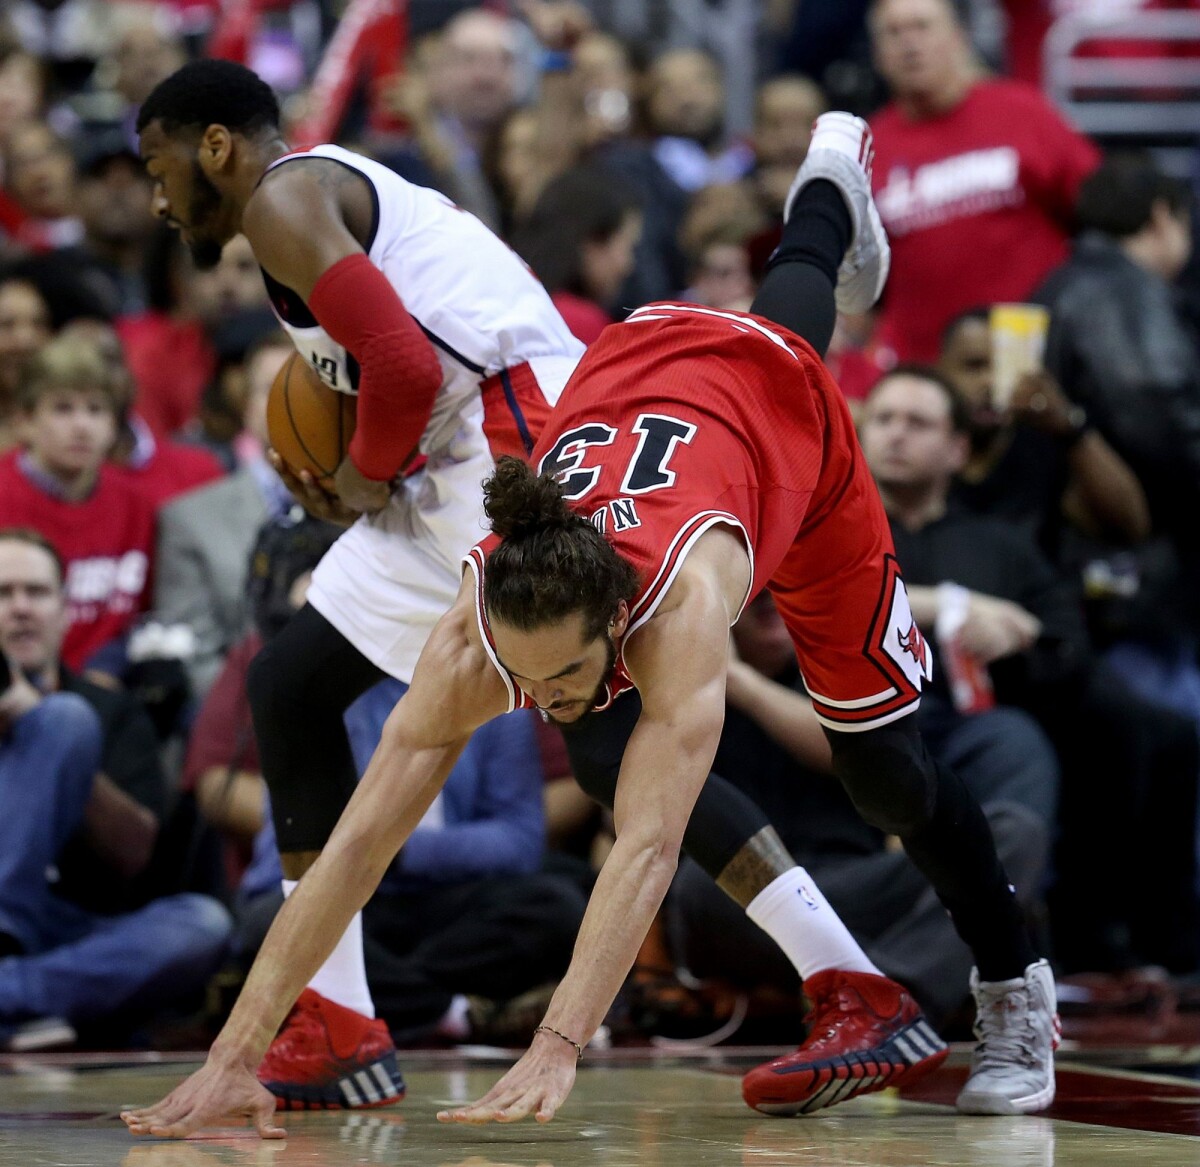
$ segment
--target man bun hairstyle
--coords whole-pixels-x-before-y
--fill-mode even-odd
[[[500,457],[493,475],[484,484],[484,507],[493,532],[503,539],[488,558],[483,597],[489,618],[527,632],[581,613],[585,622],[585,636],[589,641],[602,634],[616,614],[620,600],[631,601],[639,585],[636,571],[589,520],[573,511],[563,496],[561,487],[551,474],[537,475],[525,462],[513,457]]]
[[[216,59],[203,59],[186,64],[164,79],[149,95],[139,110],[136,127],[139,134],[153,122],[158,121],[165,133],[173,134],[181,130],[203,131],[207,126],[216,124],[246,136],[253,136],[265,130],[278,130],[281,110],[273,90],[254,71],[234,62]]]

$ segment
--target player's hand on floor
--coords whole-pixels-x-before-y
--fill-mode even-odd
[[[276,1103],[273,1095],[258,1081],[253,1072],[242,1066],[217,1065],[210,1060],[163,1099],[149,1107],[121,1112],[121,1117],[132,1134],[168,1138],[182,1138],[230,1117],[247,1117],[260,1136],[265,1139],[286,1138],[286,1131],[274,1122]]]
[[[485,1095],[473,1104],[452,1110],[438,1112],[437,1117],[440,1122],[480,1124],[491,1122],[515,1122],[532,1115],[540,1122],[549,1122],[564,1102],[574,1084],[577,1060],[574,1050],[560,1039],[538,1034],[531,1047],[503,1078]],[[563,1046],[560,1051],[553,1042]]]
[[[374,514],[387,505],[391,490],[390,483],[371,480],[362,475],[348,456],[343,458],[334,475],[334,487],[337,496],[343,504],[358,513]]]
[[[269,450],[268,455],[270,462],[292,495],[311,516],[343,526],[350,526],[360,517],[360,513],[347,506],[334,494],[324,489],[308,471],[303,471],[299,474],[294,473],[274,450]]]

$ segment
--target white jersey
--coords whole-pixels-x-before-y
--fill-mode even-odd
[[[372,191],[374,213],[366,249],[370,261],[383,272],[437,351],[444,377],[419,446],[427,460],[420,470],[397,483],[384,510],[361,518],[340,537],[315,570],[307,601],[373,664],[407,683],[432,627],[453,602],[461,580],[461,558],[485,532],[481,487],[501,453],[527,456],[584,348],[571,334],[545,290],[519,258],[484,225],[440,194],[414,185],[376,162],[332,145],[278,159],[274,167],[307,157],[326,158],[363,176]],[[356,393],[359,370],[352,356],[322,329],[299,295],[264,273],[272,305],[297,348],[330,387]]]
[[[284,155],[269,170],[299,159],[316,157],[330,160],[363,176],[371,190],[374,209],[371,228],[365,247],[369,259],[388,279],[407,309],[436,348],[444,376],[419,448],[425,455],[443,447],[456,433],[458,415],[478,394],[481,381],[538,358],[562,357],[575,362],[584,346],[570,333],[546,291],[516,254],[477,219],[436,191],[416,186],[379,163],[334,145],[320,145],[306,152]],[[273,309],[300,352],[330,387],[349,394],[357,391],[358,369],[353,357],[321,328],[300,296],[263,272]]]

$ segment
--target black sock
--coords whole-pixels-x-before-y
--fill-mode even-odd
[[[780,244],[768,262],[766,274],[751,306],[751,312],[785,326],[806,340],[822,358],[828,348],[836,320],[834,296],[838,269],[851,240],[852,221],[843,197],[832,183],[822,179],[807,184],[794,201],[789,219],[784,226]]]
[[[853,222],[844,198],[836,186],[827,180],[819,179],[807,184],[799,193],[793,203],[790,215],[783,228],[780,244],[769,261],[767,271],[785,262],[800,262],[809,264],[826,273],[832,283],[836,286],[838,269],[852,240]]]

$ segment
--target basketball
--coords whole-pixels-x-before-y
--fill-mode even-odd
[[[267,402],[267,422],[270,444],[293,473],[308,470],[326,489],[331,486],[334,473],[345,455],[356,426],[356,398],[332,389],[324,383],[306,360],[298,353],[292,353],[275,376]]]

